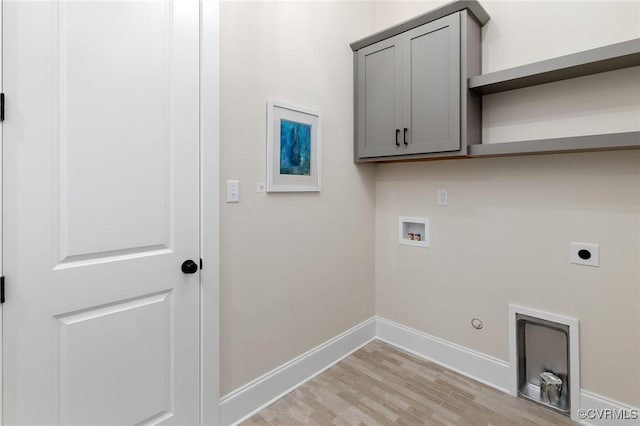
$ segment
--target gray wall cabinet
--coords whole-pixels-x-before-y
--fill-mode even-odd
[[[358,134],[363,136],[358,139],[358,149],[362,156],[375,157],[395,155],[402,151],[400,130],[402,126],[402,40],[400,36],[395,36],[390,39],[382,41],[361,50],[358,55],[358,106]]]
[[[490,144],[482,144],[482,95],[490,94],[625,68],[640,66],[640,38],[487,74],[481,74],[481,48],[480,29],[491,18],[477,0],[457,0],[350,44],[354,54],[354,162],[374,162],[458,158],[471,158],[640,149],[640,131]]]
[[[445,157],[465,157],[468,145],[481,142],[481,95],[467,91],[467,77],[479,74],[481,65],[480,30],[481,24],[476,16],[464,8],[433,20],[433,11],[407,22],[352,44],[354,50],[355,162],[384,161]],[[385,34],[389,37],[380,40]]]
[[[410,31],[403,36],[403,108],[403,132],[407,133],[403,141],[408,143],[404,146],[404,154],[415,154],[456,151],[460,149],[460,14],[456,13]]]

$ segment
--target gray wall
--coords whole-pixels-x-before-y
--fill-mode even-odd
[[[582,388],[640,407],[640,157],[640,153],[597,153],[534,157],[355,166],[352,162],[352,58],[348,43],[437,6],[444,2],[221,2],[221,179],[241,179],[241,204],[222,204],[222,321],[222,395],[229,392],[373,315],[376,314],[498,358],[507,359],[507,304],[511,302],[578,318],[581,322]],[[640,130],[640,80],[637,68],[485,97],[484,138],[489,142],[636,130]],[[640,3],[631,2],[565,2],[482,2],[493,18],[483,31],[483,69],[487,72],[639,37]],[[318,194],[256,194],[255,182],[264,181],[266,101],[269,96],[319,109],[323,112],[323,191]],[[396,244],[398,215],[431,217],[432,248],[420,249]],[[569,241],[592,242],[601,244],[601,267],[597,269],[568,264]],[[449,207],[436,206],[436,189],[449,189]],[[485,329],[476,332],[468,323],[473,315],[484,319]]]
[[[640,407],[640,152],[599,153],[379,165],[376,177],[376,314],[503,360],[508,360],[507,305],[511,303],[578,318],[581,326],[581,384],[584,389]],[[484,138],[487,143],[576,135],[640,130],[640,72],[634,68],[488,96],[484,100]],[[483,30],[483,69],[488,72],[640,37],[640,2],[521,2],[482,2],[492,18]],[[399,215],[431,217],[432,243],[429,250],[397,245],[397,224]],[[376,30],[433,7],[435,3],[376,3]],[[569,264],[569,241],[600,243],[601,265],[600,269]],[[440,187],[449,190],[449,207],[437,206],[436,192]],[[484,329],[477,331],[468,323],[474,315],[484,320]]]
[[[371,32],[370,4],[361,3],[221,2],[221,180],[238,179],[242,182],[240,204],[221,204],[221,375],[223,395],[372,316],[374,312],[374,192],[373,167],[355,167],[352,161],[353,120],[352,105],[352,56],[349,43]],[[321,110],[323,123],[322,191],[318,193],[255,193],[255,182],[265,181],[266,129],[266,102],[269,97]]]

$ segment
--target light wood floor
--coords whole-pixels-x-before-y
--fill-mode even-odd
[[[568,418],[528,401],[505,394],[430,362],[421,359],[378,341],[374,341],[247,420],[242,426],[267,425],[510,425],[577,425]]]

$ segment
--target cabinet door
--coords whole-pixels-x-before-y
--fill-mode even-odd
[[[460,15],[456,13],[409,31],[403,35],[403,120],[402,139],[405,154],[457,151],[460,146]]]
[[[356,108],[357,114],[357,154],[358,158],[397,155],[401,153],[401,130],[402,124],[401,113],[401,70],[402,66],[400,36],[396,36],[369,46],[358,51],[357,86]]]

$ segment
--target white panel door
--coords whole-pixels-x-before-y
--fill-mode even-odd
[[[4,424],[74,425],[197,424],[199,412],[199,273],[184,274],[180,267],[186,259],[199,260],[199,0],[90,1],[13,1],[4,1],[4,90],[8,104],[4,128],[4,259],[7,287],[3,323]]]

